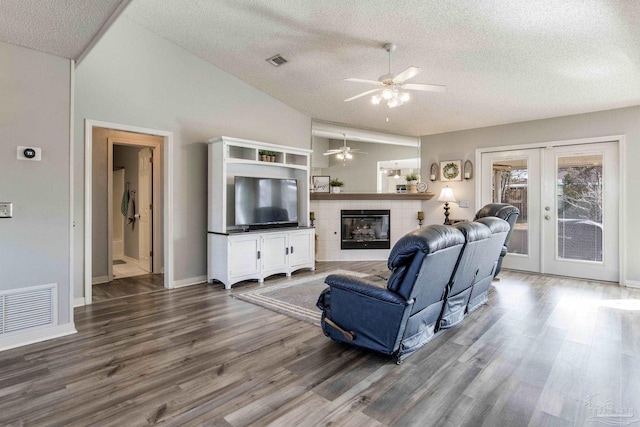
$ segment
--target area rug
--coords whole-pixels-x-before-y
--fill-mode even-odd
[[[233,297],[255,304],[276,312],[319,326],[322,312],[315,306],[320,293],[328,286],[323,282],[329,274],[346,274],[358,277],[368,277],[368,274],[342,270],[336,270],[329,272],[316,274],[274,285],[238,294],[232,294]]]

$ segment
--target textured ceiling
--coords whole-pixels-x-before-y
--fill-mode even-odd
[[[260,0],[132,0],[123,15],[315,119],[415,136],[616,108],[640,104],[640,8],[639,0],[463,0],[451,1],[415,0]],[[0,40],[69,58],[78,58],[103,26],[125,0],[0,0]],[[343,81],[351,77],[375,80],[387,71],[387,54],[381,46],[388,41],[399,45],[393,57],[392,73],[415,65],[424,71],[409,82],[447,85],[447,93],[412,92],[412,101],[395,109],[370,104],[368,96],[345,104],[344,99],[369,89],[365,84]],[[264,59],[280,53],[290,62],[276,69]]]
[[[77,59],[118,7],[122,0],[0,0],[0,40],[9,43],[71,59]]]
[[[313,118],[414,136],[637,105],[640,101],[640,1],[536,0],[469,0],[447,1],[407,0],[296,0],[220,0],[214,1],[134,0],[124,14],[132,20]],[[410,82],[447,85],[447,93],[414,92],[411,102],[394,109],[369,103],[369,96],[345,104],[344,99],[369,89],[368,85],[342,81],[351,77],[375,80],[387,71],[387,54],[381,46],[388,41],[399,46],[393,57],[392,72],[399,72],[409,66],[417,66],[424,70]],[[266,63],[264,59],[280,53],[290,62],[278,68]]]

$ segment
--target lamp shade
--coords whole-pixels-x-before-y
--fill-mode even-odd
[[[448,187],[443,187],[445,188],[442,188],[441,192],[437,200],[441,202],[455,202],[457,201],[454,196],[452,188]]]

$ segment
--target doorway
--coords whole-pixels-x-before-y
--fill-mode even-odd
[[[108,275],[108,281],[147,274],[161,274],[161,262],[154,263],[154,252],[161,255],[160,239],[154,239],[154,235],[160,235],[158,228],[160,221],[154,221],[154,199],[159,200],[153,192],[161,193],[161,180],[154,184],[154,176],[158,178],[154,170],[154,151],[159,149],[161,142],[157,137],[141,137],[133,134],[127,141],[127,134],[119,134],[119,137],[108,137],[108,148],[109,152],[107,169],[109,182],[108,191],[109,203],[107,220],[112,227],[107,227],[108,237],[111,247],[107,264],[110,268]]]
[[[155,273],[154,285],[171,289],[173,280],[172,267],[173,259],[172,240],[171,213],[169,207],[172,202],[172,191],[171,182],[173,170],[170,153],[172,148],[173,134],[169,132],[91,120],[85,120],[85,222],[84,257],[85,261],[84,290],[85,304],[91,304],[93,300],[92,284],[97,281],[107,283],[113,274],[113,248],[117,233],[113,233],[114,221],[108,220],[116,216],[117,212],[125,219],[120,210],[121,198],[113,196],[114,192],[125,193],[122,187],[112,188],[118,183],[107,177],[107,173],[113,173],[113,146],[137,146],[143,159],[153,158],[147,171],[139,169],[138,174],[145,173],[152,175],[152,184],[136,189],[136,202],[145,204],[144,209],[133,212],[137,226],[145,223],[142,218],[148,218],[149,230],[143,239],[147,243],[137,247],[148,254],[146,260],[139,261]],[[94,130],[101,130],[110,134],[103,138],[94,134]],[[103,166],[96,164],[95,158],[104,159]],[[150,138],[157,138],[153,143],[143,143]],[[104,175],[98,173],[95,169],[104,170]],[[104,252],[104,256],[99,255],[100,250]],[[145,191],[148,198],[145,202]]]
[[[481,153],[481,204],[494,203],[508,203],[517,207],[521,212],[513,232],[504,263],[505,268],[590,279],[618,282],[620,275],[619,246],[619,227],[620,197],[618,144],[614,142],[578,144]]]

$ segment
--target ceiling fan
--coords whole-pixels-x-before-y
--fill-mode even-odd
[[[358,149],[351,148],[346,145],[347,139],[346,133],[343,133],[344,140],[343,142],[343,146],[335,149],[330,149],[326,151],[323,155],[327,156],[335,154],[338,159],[344,162],[353,158],[353,154],[369,154]]]
[[[411,66],[395,76],[391,72],[391,57],[397,46],[391,43],[387,43],[383,47],[389,54],[389,64],[388,73],[379,77],[378,81],[364,79],[352,78],[344,79],[347,81],[373,84],[379,87],[378,88],[364,92],[344,100],[346,102],[354,100],[367,95],[377,93],[372,96],[371,102],[376,105],[385,99],[389,108],[393,108],[403,104],[410,99],[409,93],[402,90],[414,90],[434,92],[446,92],[446,86],[438,85],[426,84],[404,83],[408,80],[414,77],[421,72],[420,68]]]

